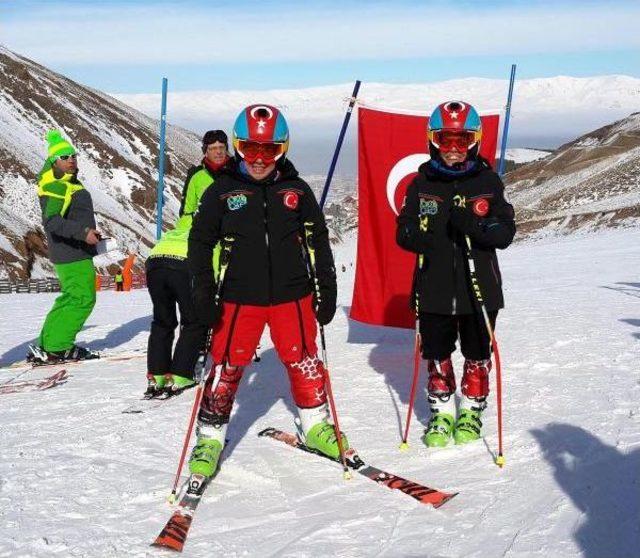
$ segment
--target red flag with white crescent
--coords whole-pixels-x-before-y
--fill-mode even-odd
[[[370,324],[411,328],[415,326],[415,317],[410,307],[410,298],[416,255],[400,248],[396,243],[396,218],[402,205],[407,187],[417,172],[419,166],[429,158],[427,144],[427,116],[403,114],[361,107],[358,111],[358,242],[356,274],[350,318]],[[481,115],[483,133],[480,154],[493,165],[497,146],[499,123],[499,114]]]

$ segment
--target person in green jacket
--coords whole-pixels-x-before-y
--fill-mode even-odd
[[[114,278],[116,290],[118,292],[123,292],[124,280],[123,272],[121,268],[120,267]]]
[[[151,252],[146,264],[147,287],[153,303],[153,318],[148,342],[147,361],[147,390],[144,397],[155,397],[165,393],[175,394],[196,384],[193,375],[198,354],[206,339],[206,328],[197,319],[191,292],[191,278],[187,265],[187,247],[193,216],[197,210],[200,199],[205,190],[213,184],[218,173],[223,169],[229,158],[227,135],[221,130],[213,130],[204,134],[202,149],[204,157],[200,165],[191,168],[186,179],[179,216],[174,228],[164,233]],[[180,315],[180,326],[178,338],[174,349],[173,343],[178,322],[178,310]]]
[[[27,359],[35,364],[45,364],[71,360],[81,360],[99,358],[98,354],[75,344],[76,336],[93,310],[96,301],[95,282],[95,272],[92,259],[96,254],[96,246],[101,238],[97,229],[91,196],[78,179],[77,153],[73,145],[63,138],[59,131],[51,130],[46,135],[48,154],[38,178],[38,193],[42,214],[43,227],[47,237],[49,258],[53,264],[61,286],[61,292],[46,318],[39,337],[38,344],[30,346]]]

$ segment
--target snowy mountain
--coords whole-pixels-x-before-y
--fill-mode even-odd
[[[121,102],[95,90],[80,85],[0,46],[0,258],[3,263],[0,276],[25,277],[30,273],[34,278],[50,273],[50,264],[43,256],[45,252],[35,181],[46,153],[45,131],[52,128],[60,128],[79,150],[79,177],[92,195],[100,230],[107,236],[117,239],[121,250],[102,257],[95,263],[105,265],[122,257],[129,250],[146,254],[155,234],[155,204],[156,196],[158,123]],[[165,223],[174,221],[179,206],[178,197],[188,166],[199,159],[199,137],[185,130],[169,126],[167,133],[168,159],[165,180]]]
[[[254,91],[173,91],[169,82],[170,92],[168,99],[168,114],[171,121],[200,132],[212,127],[230,128],[238,112],[244,105],[256,102],[268,102],[276,105],[284,111],[291,128],[291,157],[305,174],[326,174],[346,107],[346,99],[351,95],[353,83],[309,88]],[[611,75],[580,78],[564,76],[534,79],[518,79],[515,86],[510,131],[510,146],[517,147],[554,148],[591,130],[624,117],[640,107],[640,79],[621,75]],[[505,105],[509,81],[497,79],[468,78],[421,84],[403,84],[363,83],[358,97],[360,105],[384,107],[402,110],[429,112],[445,99],[461,98],[471,102],[481,111],[498,110]],[[343,150],[337,174],[355,176],[357,114],[356,110]],[[113,94],[119,99],[150,116],[156,117],[161,95],[154,94]]]
[[[567,233],[578,229],[623,226],[631,226],[640,222],[640,113],[634,113],[628,117],[586,134],[563,146],[545,158],[520,167],[507,175],[509,197],[516,208],[520,234],[533,234],[537,236],[559,232]]]

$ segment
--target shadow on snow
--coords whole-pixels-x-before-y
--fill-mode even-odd
[[[577,508],[583,512],[584,520],[574,535],[583,555],[589,558],[598,558],[606,556],[621,558],[638,556],[640,545],[640,480],[638,476],[640,469],[640,449],[626,453],[604,443],[592,434],[581,428],[569,424],[553,423],[542,429],[535,429],[531,431],[541,447],[545,458],[553,467],[555,479]]]

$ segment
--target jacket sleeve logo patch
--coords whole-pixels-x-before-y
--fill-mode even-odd
[[[227,204],[230,210],[234,211],[238,210],[247,205],[247,199],[246,195],[242,194],[237,194],[227,198]]]
[[[288,191],[284,193],[283,200],[284,205],[289,209],[294,210],[298,207],[299,201],[299,197],[297,193],[292,191]]]
[[[438,204],[435,200],[431,199],[426,199],[420,198],[419,210],[420,216],[433,215],[437,214],[438,210]]]
[[[490,205],[488,200],[484,198],[480,198],[473,202],[473,211],[477,216],[481,217],[485,217],[489,212]]]

